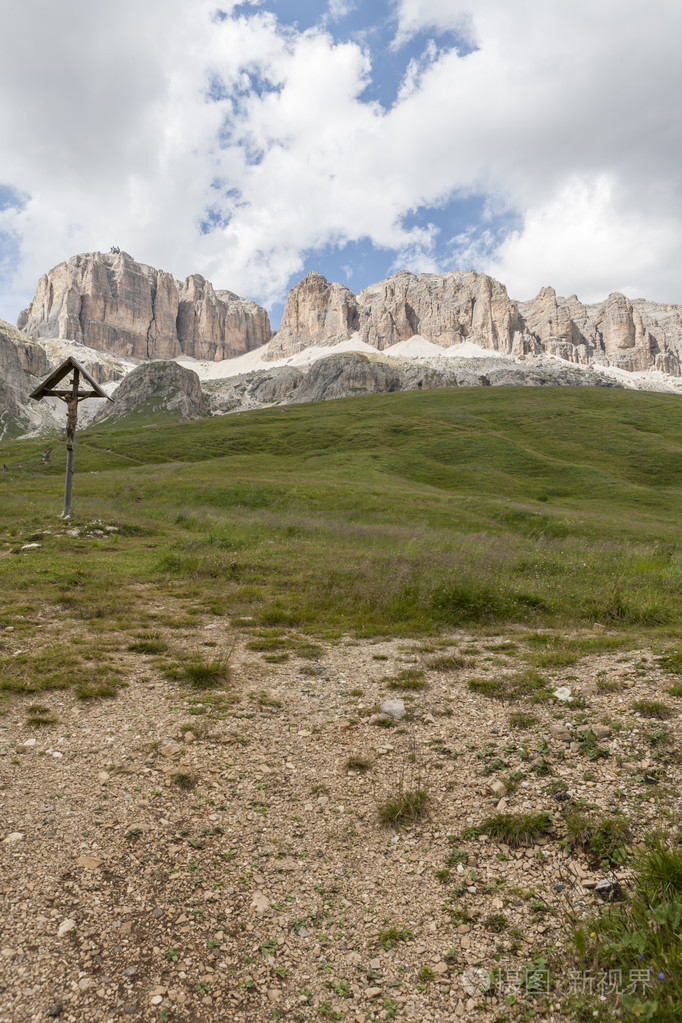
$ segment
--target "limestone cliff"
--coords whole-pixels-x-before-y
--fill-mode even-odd
[[[38,383],[40,378],[48,374],[52,367],[43,348],[10,324],[0,320],[0,438],[6,434],[18,432],[23,428],[28,418],[26,411],[28,396]]]
[[[575,296],[558,298],[553,288],[543,288],[535,299],[521,303],[510,299],[504,286],[489,276],[471,271],[416,275],[405,270],[366,289],[356,296],[341,284],[330,284],[319,274],[311,273],[290,292],[280,329],[269,346],[272,359],[292,355],[309,345],[345,339],[357,332],[362,341],[381,351],[417,334],[443,348],[469,341],[499,353],[518,357],[550,354],[579,365],[611,365],[630,371],[658,370],[672,375],[681,376],[682,350],[682,307],[631,299],[614,292],[604,302],[585,306]]]
[[[41,276],[32,304],[19,315],[18,327],[30,335],[45,338],[62,338],[78,341],[94,349],[141,359],[168,359],[183,355],[201,359],[221,360],[242,354],[266,343],[271,335],[267,312],[258,305],[226,291],[217,291],[199,275],[192,275],[183,283],[177,282],[171,274],[137,262],[124,252],[78,254]]]

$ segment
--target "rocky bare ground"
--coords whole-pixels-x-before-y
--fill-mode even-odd
[[[69,1023],[128,1020],[235,1021],[346,1019],[487,1020],[520,1018],[523,1001],[547,1020],[570,1019],[568,973],[550,955],[563,947],[569,913],[588,914],[599,903],[593,886],[606,875],[563,845],[562,812],[584,800],[607,816],[617,803],[633,830],[635,845],[654,827],[679,817],[680,768],[675,761],[681,726],[674,696],[662,697],[675,708],[672,721],[650,723],[632,710],[634,700],[660,698],[670,682],[649,650],[594,655],[547,675],[583,701],[512,704],[471,691],[468,680],[506,678],[524,670],[522,633],[452,635],[447,644],[347,639],[273,664],[248,646],[249,634],[208,615],[181,639],[187,649],[231,650],[232,680],[223,690],[188,691],[164,679],[153,656],[121,654],[129,684],[114,701],[80,702],[67,691],[44,694],[41,701],[58,721],[39,728],[27,726],[27,708],[37,697],[17,697],[0,725],[0,1022],[27,1023],[53,1017]],[[549,835],[520,850],[462,831],[498,811],[550,811],[554,823]],[[382,824],[378,809],[388,797],[419,784],[430,796],[425,817],[395,829]],[[516,974],[543,955],[551,962],[551,995],[529,995],[513,984]],[[609,757],[591,760],[582,755],[575,728],[593,724]],[[373,715],[384,698],[403,700],[407,713],[388,727]],[[392,689],[387,680],[412,669],[425,671],[426,689]],[[475,969],[500,970],[497,988],[482,994]],[[536,716],[537,724],[513,728],[509,716],[522,709]],[[452,667],[436,670],[434,658],[457,655]],[[647,785],[643,774],[657,765],[656,784]],[[555,798],[562,781],[571,800]],[[627,890],[627,870],[615,871]],[[46,614],[44,631],[58,627]],[[540,758],[552,774],[534,768]]]

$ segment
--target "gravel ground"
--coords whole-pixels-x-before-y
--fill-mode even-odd
[[[523,633],[452,635],[451,646],[435,652],[424,643],[341,640],[310,661],[296,656],[270,664],[222,619],[206,618],[183,636],[185,645],[232,646],[232,682],[223,692],[189,693],[163,677],[154,657],[126,655],[128,686],[114,701],[80,702],[66,690],[40,697],[58,721],[38,729],[25,724],[30,698],[18,697],[0,723],[0,1023],[128,1021],[310,1021],[324,1019],[502,1020],[520,1018],[524,1001],[547,1020],[570,1019],[568,970],[552,965],[550,996],[511,986],[521,970],[564,944],[566,912],[588,913],[597,907],[594,885],[605,873],[591,870],[587,857],[562,846],[562,812],[583,799],[607,814],[617,799],[638,841],[669,812],[677,820],[680,790],[678,701],[664,691],[676,679],[661,672],[650,651],[600,654],[548,675],[585,700],[584,708],[552,701],[515,705],[471,691],[468,679],[504,677],[529,666],[521,661]],[[497,811],[551,811],[553,831],[527,848],[511,849],[482,835],[462,838],[462,831]],[[430,795],[425,816],[398,829],[382,825],[378,809],[385,799],[420,785]],[[640,698],[663,698],[674,710],[663,764],[653,725],[630,708]],[[608,759],[587,760],[570,732],[584,720],[600,728]],[[425,668],[426,689],[390,690],[385,678],[407,668]],[[405,700],[407,716],[385,728],[371,716],[385,697]],[[443,652],[462,655],[464,666],[434,671],[428,662]],[[476,968],[501,970],[496,986],[483,995]],[[521,709],[537,716],[536,725],[511,728],[510,714]],[[551,788],[564,781],[571,800],[558,802]],[[525,772],[513,792],[504,785],[515,770]],[[366,772],[348,767],[350,757],[370,762]],[[643,773],[658,766],[657,784],[645,784]],[[596,684],[606,678],[618,691],[600,694]],[[532,769],[539,758],[552,769],[551,777]]]

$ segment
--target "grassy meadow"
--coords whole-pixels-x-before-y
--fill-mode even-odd
[[[78,433],[72,521],[61,521],[65,453],[62,440],[41,438],[0,444],[0,460],[11,467],[0,475],[0,715],[23,695],[28,727],[56,724],[50,690],[73,689],[82,700],[112,697],[132,679],[149,682],[148,670],[183,689],[191,733],[225,717],[240,717],[234,743],[247,743],[257,710],[283,706],[266,688],[244,694],[230,683],[230,651],[217,643],[216,616],[228,618],[231,636],[246,633],[245,650],[269,666],[288,661],[290,679],[315,676],[315,667],[292,659],[317,660],[338,637],[403,637],[424,657],[376,683],[410,702],[435,686],[432,675],[477,667],[461,689],[508,716],[508,728],[525,738],[496,753],[492,740],[474,755],[490,759],[490,771],[510,768],[500,755],[520,757],[524,768],[510,772],[503,791],[553,773],[569,754],[549,745],[537,714],[572,715],[578,726],[572,785],[594,782],[597,761],[611,754],[597,742],[597,719],[584,698],[555,710],[552,675],[594,654],[650,646],[664,671],[682,676],[681,632],[682,406],[678,397],[600,388],[462,389],[393,394],[263,410],[184,423],[147,415]],[[569,911],[563,927],[569,966],[629,970],[634,956],[656,963],[671,992],[665,1002],[623,996],[626,1019],[678,1019],[682,987],[680,938],[682,857],[679,846],[653,833],[640,851],[630,902],[596,908],[594,920]],[[663,783],[680,759],[665,722],[677,713],[669,699],[624,702],[621,676],[600,671],[594,682],[595,698],[614,696],[614,711],[599,719],[611,728],[634,727],[661,779],[628,778],[614,795],[639,822],[653,797],[660,801],[655,824],[678,828],[671,809],[678,792]],[[520,849],[558,827],[562,844],[609,870],[630,859],[631,832],[582,798],[553,814],[498,813],[462,833],[461,841],[482,835]],[[400,782],[378,809],[381,826],[410,827],[426,813],[430,782],[405,790]],[[610,1019],[609,1010],[591,998],[576,1001],[571,1020]],[[455,849],[435,876],[443,885],[466,852]],[[357,752],[345,765],[350,772],[372,771],[372,762]],[[174,788],[192,790],[197,780],[188,771],[172,777]],[[564,775],[549,780],[549,793],[563,792]],[[437,745],[443,756],[465,756],[472,744],[461,751]],[[507,917],[497,913],[486,923],[503,930]],[[456,650],[450,634],[461,627],[464,645]],[[381,930],[387,942],[411,931]],[[513,674],[504,666],[507,653],[519,661]],[[646,676],[644,662],[634,662],[635,679]],[[668,687],[668,697],[682,697],[682,684]],[[529,767],[533,742],[542,756]]]
[[[136,618],[141,586],[174,593],[196,609],[248,618],[260,626],[293,627],[329,637],[349,630],[361,635],[435,632],[452,627],[515,623],[566,629],[599,623],[625,629],[675,631],[680,622],[682,487],[682,404],[672,396],[586,388],[503,388],[402,393],[256,411],[180,424],[168,421],[137,427],[132,416],[121,425],[84,429],[77,438],[73,527],[82,535],[68,536],[60,519],[64,461],[61,441],[53,440],[49,464],[40,464],[45,439],[3,444],[0,459],[11,467],[0,476],[0,533],[7,555],[1,559],[0,619],[6,626],[51,604],[69,615],[110,625]],[[118,528],[100,535],[81,528],[93,522]],[[40,542],[41,548],[17,553],[22,544]]]

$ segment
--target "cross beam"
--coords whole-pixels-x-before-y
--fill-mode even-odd
[[[72,493],[74,465],[75,434],[77,423],[79,401],[91,398],[102,398],[112,401],[113,399],[106,394],[90,374],[74,359],[70,357],[31,393],[30,397],[38,401],[45,397],[56,397],[65,402],[67,406],[66,440],[67,458],[63,512],[61,517],[67,519],[71,517]],[[67,390],[55,387],[70,373],[72,373],[71,387]],[[81,390],[79,385],[82,376],[90,386],[91,390]]]

